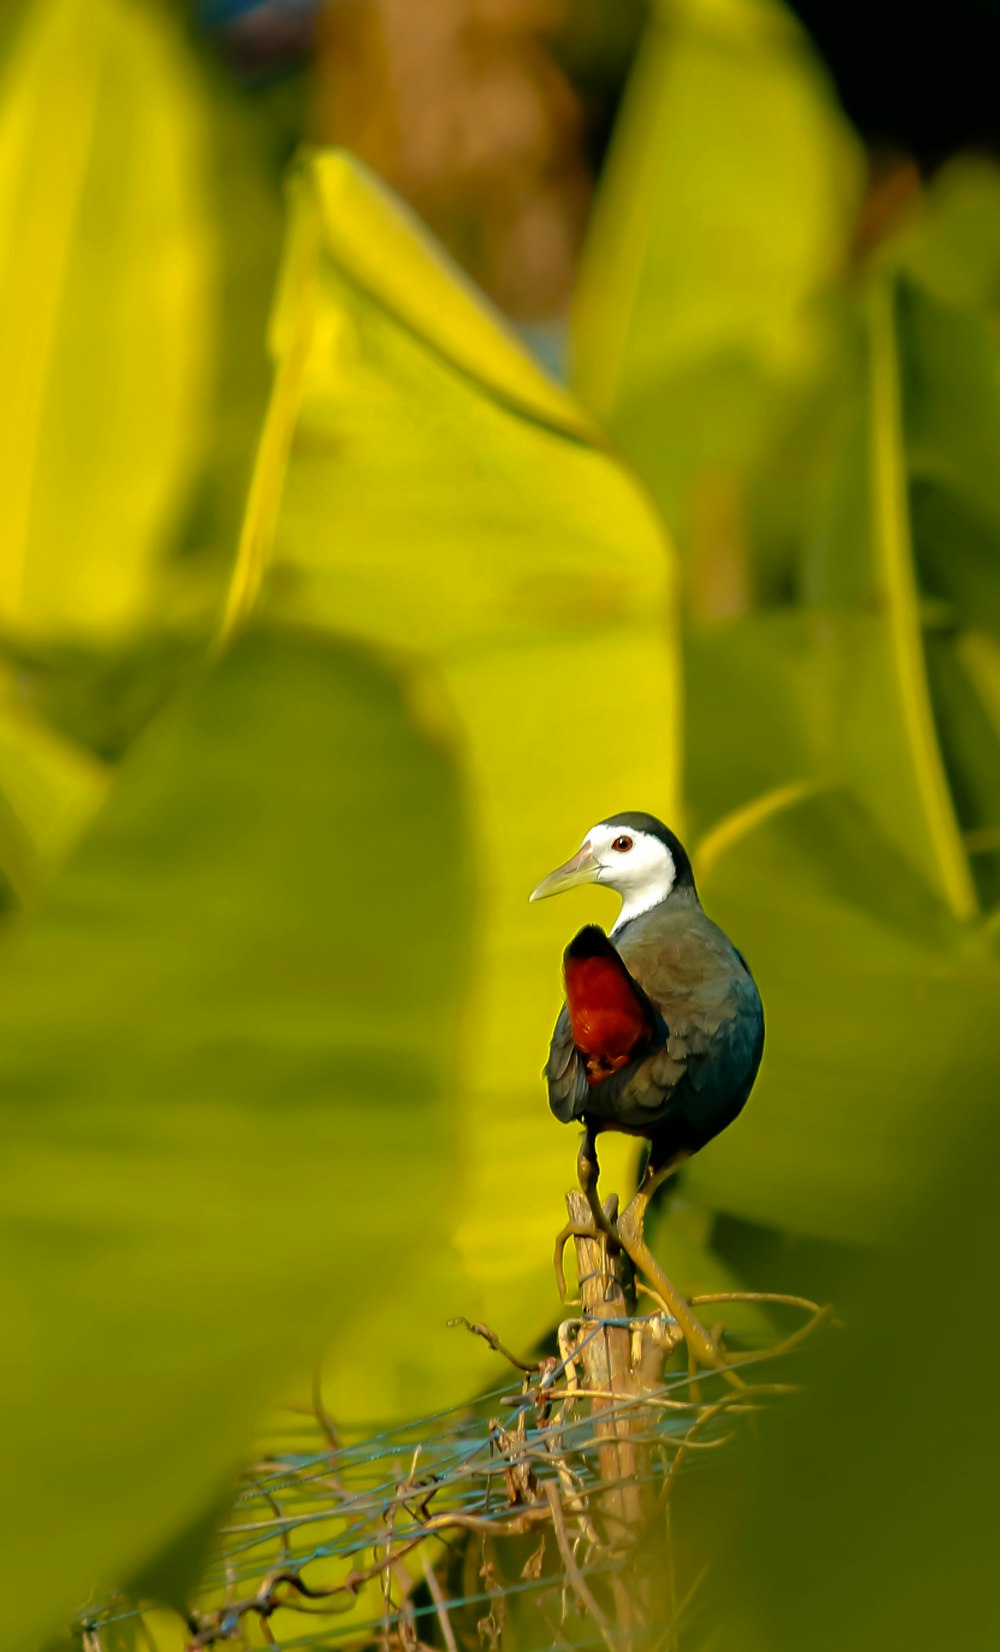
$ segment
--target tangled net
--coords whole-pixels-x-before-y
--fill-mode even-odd
[[[364,1436],[338,1433],[321,1404],[283,1448],[248,1467],[195,1606],[164,1635],[162,1615],[118,1597],[83,1615],[76,1626],[85,1652],[116,1652],[126,1644],[155,1652],[223,1647],[346,1648],[417,1652],[423,1647],[518,1652],[597,1645],[672,1648],[693,1602],[677,1598],[669,1539],[670,1495],[685,1462],[725,1445],[736,1419],[788,1389],[788,1384],[752,1379],[735,1392],[713,1374],[662,1370],[681,1339],[669,1316],[617,1314],[606,1303],[562,1322],[557,1352],[530,1365],[515,1360],[486,1326],[463,1323],[516,1365],[522,1377],[469,1404]],[[808,1311],[807,1331],[826,1315],[812,1304],[782,1297]],[[744,1363],[740,1369],[753,1379],[766,1374]]]

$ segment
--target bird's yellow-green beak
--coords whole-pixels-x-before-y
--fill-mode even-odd
[[[531,901],[540,900],[580,885],[596,881],[601,866],[594,856],[588,839],[573,857],[542,880],[529,897]]]

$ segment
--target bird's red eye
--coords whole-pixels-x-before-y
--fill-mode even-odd
[[[612,848],[618,852],[624,853],[631,849],[633,842],[632,838],[626,835],[622,835],[615,839],[612,844]]]

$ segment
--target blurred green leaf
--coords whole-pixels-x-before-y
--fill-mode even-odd
[[[909,280],[877,289],[866,326],[855,342],[859,368],[853,430],[844,431],[838,466],[821,511],[815,511],[804,576],[809,603],[750,615],[726,626],[693,628],[685,643],[689,680],[687,775],[693,814],[702,831],[774,788],[816,779],[851,786],[930,884],[960,913],[975,910],[968,856],[980,894],[991,905],[1000,895],[1000,806],[993,656],[1000,634],[1000,508],[993,451],[1000,422],[1000,352],[987,320],[967,305],[946,304]]]
[[[103,801],[109,780],[106,771],[87,754],[53,731],[19,695],[17,675],[0,676],[0,868],[21,905],[32,904],[44,883]]]
[[[990,933],[976,925],[976,889],[988,904],[1000,898],[1000,506],[994,450],[1000,426],[1000,352],[983,308],[985,280],[952,285],[948,299],[882,269],[860,301],[846,300],[841,321],[849,413],[836,441],[837,467],[813,501],[801,600],[718,625],[692,626],[685,640],[688,698],[686,772],[690,810],[704,841],[700,858],[705,899],[751,960],[763,992],[769,1035],[761,1078],[744,1117],[688,1169],[692,1195],[740,1217],[833,1241],[869,1242],[890,1232],[940,1151],[937,1115],[946,1092],[954,1131],[988,1098],[1000,1055],[990,1008],[1000,986]],[[990,245],[986,183],[978,202],[982,246]],[[965,208],[960,245],[976,240],[975,215]],[[927,235],[920,256],[933,268],[935,240]],[[956,234],[943,215],[934,234]]]
[[[761,1077],[744,1115],[688,1167],[687,1179],[696,1196],[720,1210],[827,1239],[869,1243],[894,1232],[915,1193],[941,1159],[943,1130],[957,1135],[993,1093],[1000,1056],[1000,1032],[994,1007],[1000,999],[1000,961],[985,936],[952,919],[853,798],[828,791],[778,809],[723,849],[698,878],[706,906],[747,956],[762,991],[768,1031]]]
[[[89,1593],[140,1566],[220,1494],[265,1399],[337,1326],[340,1357],[361,1385],[371,1361],[353,1331],[373,1284],[413,1310],[420,1254],[447,1221],[443,1197],[451,1164],[448,1097],[458,1034],[455,1005],[465,957],[463,828],[446,754],[412,727],[418,701],[382,667],[329,640],[249,636],[138,744],[93,829],[57,884],[42,916],[10,935],[0,959],[3,1011],[0,1066],[5,1152],[0,1166],[6,1356],[0,1367],[6,1644],[27,1652]],[[405,1341],[386,1339],[377,1363],[406,1372]]]
[[[946,304],[915,283],[900,282],[896,313],[902,376],[903,412],[909,474],[917,509],[915,545],[921,581],[932,596],[955,605],[961,622],[983,621],[1000,632],[1000,592],[990,551],[989,534],[995,534],[1000,520],[1000,484],[995,465],[995,431],[1000,412],[1000,348],[994,328],[983,311]],[[947,525],[958,537],[952,554],[945,526],[934,513],[942,508],[942,494],[956,519]]]
[[[542,874],[567,856],[591,824],[616,808],[644,805],[676,819],[677,703],[673,567],[645,498],[560,390],[465,291],[416,225],[356,162],[326,152],[307,159],[294,178],[289,252],[275,319],[277,375],[233,597],[234,614],[252,605],[259,587],[264,610],[357,635],[419,659],[428,669],[428,693],[442,693],[455,709],[472,812],[479,896],[471,1004],[455,1128],[458,1168],[450,1208],[455,1255],[438,1258],[440,1320],[413,1327],[406,1387],[394,1387],[391,1367],[372,1369],[361,1397],[336,1365],[328,1373],[328,1403],[335,1414],[425,1408],[446,1388],[456,1399],[491,1359],[481,1344],[443,1327],[448,1314],[489,1315],[503,1284],[505,1338],[525,1342],[549,1326],[557,1305],[549,1259],[565,1187],[573,1182],[576,1140],[549,1116],[540,1071],[561,997],[560,957],[568,936],[587,916],[612,917],[600,893],[529,908],[527,895]],[[625,1146],[608,1165],[609,1185],[635,1154]],[[390,1334],[389,1315],[375,1305],[378,1336]]]
[[[969,854],[984,898],[997,900],[1000,797],[996,782],[1000,751],[991,705],[991,641],[1000,645],[1000,501],[993,452],[1000,423],[1000,349],[987,322],[973,311],[944,304],[911,283],[879,283],[873,288],[864,358],[868,400],[843,459],[826,532],[816,536],[809,563],[810,594],[820,600],[831,653],[840,659],[843,771],[901,849],[959,915],[970,915],[977,905]]]
[[[1000,906],[1000,645],[990,636],[970,629],[955,639],[931,637],[928,641],[928,667],[937,718],[942,731],[946,764],[967,853],[985,905]]]
[[[892,270],[906,274],[944,303],[1000,314],[1000,168],[985,156],[961,155],[952,158],[935,174],[918,206],[877,251],[877,259]]]
[[[850,1337],[802,1356],[805,1399],[724,1466],[699,1538],[727,1580],[708,1606],[713,1635],[737,1652],[934,1645],[990,1646],[993,1408],[984,1404],[996,1341],[982,1313],[992,1269],[990,1177],[995,1163],[999,912],[981,926],[951,922],[926,893],[927,843],[904,875],[902,836],[920,820],[911,782],[892,791],[905,671],[896,658],[894,691],[854,702],[855,784],[877,812],[892,852],[868,823],[851,837],[837,819],[845,805],[818,799],[731,843],[705,881],[764,981],[771,1037],[760,1089],[736,1131],[691,1168],[703,1194],[762,1210],[811,1232],[887,1236],[887,1252],[835,1285]],[[984,163],[960,161],[937,180],[921,210],[882,255],[884,294],[874,351],[897,377],[896,435],[882,458],[908,544],[907,647],[930,692],[920,719],[934,745],[981,896],[996,903],[1000,884],[1000,500],[995,453],[1000,425],[1000,360],[995,332],[1000,270],[997,236],[998,173]],[[868,648],[893,624],[887,581],[871,577],[872,464],[866,513],[857,480],[839,500],[845,516],[828,548],[824,592],[855,606],[849,629],[835,636],[850,701]],[[939,1344],[950,1350],[960,1426],[938,1440],[928,1422],[928,1363]]]
[[[955,806],[980,892],[987,904],[1000,902],[1000,487],[995,456],[1000,420],[1000,350],[993,327],[983,312],[942,302],[909,282],[901,287],[898,308],[904,411],[916,569],[923,593],[933,606],[926,644],[930,686]]]
[[[167,560],[177,545],[236,538],[244,466],[265,387],[261,334],[280,223],[248,137],[243,152],[225,137],[236,117],[219,84],[208,85],[175,10],[161,4],[113,0],[38,0],[18,29],[0,67],[0,233],[6,249],[0,276],[0,341],[6,389],[0,423],[5,478],[0,495],[0,623],[6,632],[108,640],[143,621],[161,620],[165,600],[187,611],[205,595],[173,591],[166,577]],[[214,169],[223,141],[231,164],[224,181]],[[239,286],[229,278],[239,262]]]
[[[656,1253],[668,1257],[671,1280],[686,1297],[701,1294],[745,1292],[753,1288],[747,1278],[722,1259],[714,1249],[715,1214],[709,1207],[690,1202],[682,1176],[679,1191],[675,1184],[667,1198],[654,1202],[647,1225],[647,1237]],[[733,1336],[755,1338],[760,1342],[773,1341],[775,1330],[771,1313],[761,1305],[744,1302],[721,1305],[705,1304],[700,1311],[702,1318],[710,1324],[720,1319]]]
[[[942,758],[928,682],[910,500],[895,285],[876,280],[868,293],[865,314],[863,397],[857,427],[842,456],[840,477],[825,532],[817,534],[808,571],[810,596],[823,606],[840,675],[841,728],[839,741],[844,772],[885,834],[957,916],[971,917],[978,905]]]
[[[730,558],[705,594],[695,570],[696,590],[725,612],[746,606],[748,581],[741,523],[747,477],[788,436],[788,403],[826,360],[826,324],[818,300],[842,268],[859,195],[861,165],[854,139],[839,114],[822,71],[789,13],[767,0],[686,0],[654,8],[601,185],[577,294],[573,329],[576,384],[584,402],[610,428],[651,487],[686,549],[703,540],[721,540]],[[715,519],[727,487],[736,493],[729,513]],[[799,468],[785,467],[785,490],[799,486]]]
[[[800,1356],[795,1376],[803,1384],[804,1396],[753,1431],[719,1468],[693,1547],[712,1560],[725,1585],[701,1596],[714,1643],[741,1652],[837,1652],[846,1645],[868,1652],[935,1645],[985,1652],[996,1642],[991,1590],[995,1549],[995,1465],[1000,1442],[992,1391],[998,1348],[993,1316],[982,1307],[991,1300],[995,1262],[993,1181],[1000,1143],[994,1105],[966,1131],[940,1130],[938,1170],[920,1190],[920,1206],[886,1253],[857,1274],[840,1301],[850,1332],[839,1340],[824,1338]]]
[[[837,666],[827,645],[826,616],[800,607],[758,611],[721,625],[691,627],[684,638],[686,705],[686,801],[696,832],[703,837],[710,827],[722,827],[729,815],[782,787],[829,780],[835,771],[835,737],[838,729]]]

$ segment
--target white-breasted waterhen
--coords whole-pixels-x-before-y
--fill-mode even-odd
[[[764,1022],[760,996],[745,960],[700,904],[688,855],[673,832],[650,814],[625,811],[592,827],[575,856],[539,883],[530,899],[541,899],[586,882],[602,883],[622,896],[623,906],[609,936],[595,924],[582,928],[564,952],[566,1001],[556,1022],[545,1072],[551,1109],[562,1122],[580,1121],[586,1130],[579,1158],[579,1179],[597,1224],[649,1276],[703,1363],[720,1363],[710,1338],[671,1285],[644,1242],[644,1219],[650,1197],[668,1175],[734,1120],[750,1095],[763,1050]],[[649,1156],[641,1184],[615,1227],[608,1219],[598,1196],[597,1135],[610,1129],[648,1139]]]

